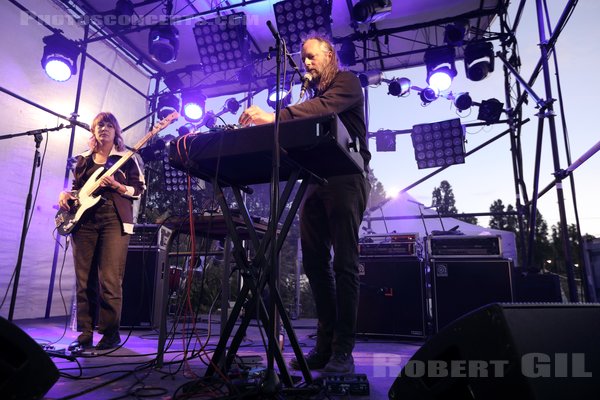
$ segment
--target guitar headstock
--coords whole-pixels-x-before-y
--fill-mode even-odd
[[[172,111],[168,116],[164,118],[155,125],[152,131],[153,133],[157,133],[165,128],[180,116],[180,114],[176,111]]]

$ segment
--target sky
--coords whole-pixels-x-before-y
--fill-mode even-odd
[[[582,1],[578,5],[558,41],[556,48],[565,107],[565,113],[572,161],[577,159],[600,140],[600,136],[595,117],[598,82],[588,80],[584,72],[587,64],[591,66],[599,60],[600,29],[596,20],[600,12],[600,2]],[[459,212],[487,212],[493,201],[500,198],[504,204],[515,204],[515,192],[509,140],[506,136],[467,158],[465,164],[453,166],[407,192],[426,205],[431,204],[431,191],[443,180],[447,180],[453,187]],[[397,98],[387,95],[387,84],[369,90],[370,132],[382,129],[409,129],[415,124],[446,120],[459,117],[449,100],[441,98],[423,108],[416,92],[405,98]],[[373,152],[374,158],[371,165],[389,195],[394,194],[436,169],[417,170],[410,135],[397,136],[397,151],[392,153]],[[582,231],[600,237],[600,212],[596,198],[597,173],[600,169],[600,154],[596,154],[575,171],[576,197]],[[522,65],[520,74],[528,80],[540,56],[538,26],[535,14],[535,2],[529,1],[526,6],[517,34]],[[504,103],[504,87],[501,61],[497,59],[495,71],[483,81],[473,82],[466,79],[462,61],[457,61],[458,74],[450,90],[456,93],[468,91],[475,102],[495,97]],[[531,100],[525,107],[523,116],[532,120],[522,129],[523,159],[528,195],[532,195],[538,121],[537,110]],[[554,169],[550,141],[550,130],[546,120],[541,154],[540,189],[552,182]],[[470,150],[508,128],[504,125],[467,128],[466,139],[466,151]],[[550,227],[560,219],[556,190],[554,189],[539,199],[538,208]],[[424,86],[425,74],[424,67],[384,74],[389,78],[407,76],[415,86]],[[560,166],[563,170],[567,165],[560,110],[558,101],[555,105]],[[568,224],[575,223],[570,185],[564,184],[564,193]],[[550,19],[553,27],[563,11],[566,1],[550,1]],[[461,123],[477,122],[477,108],[461,114]],[[546,93],[541,76],[532,87],[540,98],[545,99]],[[553,98],[559,98],[555,83],[555,71],[552,66]],[[479,217],[480,225],[487,226],[488,217]],[[495,51],[500,49],[495,42]],[[374,150],[374,139],[370,148]]]
[[[592,65],[600,60],[597,43],[600,43],[600,29],[596,20],[600,12],[600,1],[580,1],[557,43],[556,49],[565,107],[564,117],[567,123],[571,160],[577,159],[600,140],[600,136],[595,119],[597,82],[591,82],[584,74],[586,64]],[[516,205],[516,198],[509,139],[506,135],[467,158],[464,164],[454,165],[408,191],[411,196],[426,205],[431,205],[432,191],[444,179],[453,186],[458,212],[485,213],[496,199],[501,199],[506,204]],[[401,98],[388,95],[387,83],[369,89],[369,132],[375,132],[381,129],[398,130],[411,129],[413,125],[460,118],[462,124],[477,122],[477,107],[459,114],[448,99],[441,98],[423,108],[417,92]],[[368,144],[373,156],[370,166],[379,181],[383,184],[388,196],[392,196],[436,169],[417,169],[410,134],[397,135],[396,152],[376,152],[374,138]],[[575,171],[576,196],[582,233],[600,237],[600,213],[596,198],[597,173],[600,169],[600,154],[593,156]],[[495,71],[482,81],[473,82],[466,79],[462,59],[456,62],[458,73],[450,89],[453,93],[468,92],[476,103],[493,97],[504,103],[504,77],[501,61],[496,59]],[[520,74],[528,81],[540,55],[538,28],[534,1],[528,1],[517,34],[522,65]],[[523,162],[528,195],[532,196],[538,124],[537,110],[531,100],[524,108],[523,117],[532,119],[522,129]],[[539,179],[541,189],[552,182],[554,169],[548,122],[545,120]],[[468,152],[506,129],[508,125],[502,125],[466,128],[466,151]],[[559,211],[556,190],[552,190],[539,199],[538,207],[549,227],[559,222]],[[426,87],[424,66],[385,73],[384,78],[408,77],[414,86]],[[560,109],[557,101],[555,106],[560,169],[566,168],[567,164]],[[567,224],[575,223],[573,202],[570,185],[566,181],[563,186]],[[555,26],[567,1],[548,1],[551,26]],[[546,93],[541,75],[532,88],[540,98],[545,99]],[[219,110],[223,105],[223,98],[207,100],[207,109]],[[265,103],[266,91],[254,97],[254,103],[269,110]],[[555,71],[552,66],[553,98],[559,98],[555,82]],[[236,116],[228,114],[223,116],[227,123],[235,123],[240,112]],[[479,225],[488,227],[488,217],[479,217]],[[517,2],[513,2],[511,8],[513,15],[516,10]],[[495,51],[499,50],[499,43],[494,43]],[[497,22],[492,29],[498,31]]]

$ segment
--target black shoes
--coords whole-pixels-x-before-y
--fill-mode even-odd
[[[93,347],[93,332],[86,331],[80,334],[76,340],[69,344],[68,350],[72,352],[76,352],[91,348]]]
[[[328,363],[324,366],[324,372],[330,373],[343,374],[353,374],[355,370],[354,361],[351,353],[341,353],[335,352],[332,356]]]
[[[116,333],[110,334],[105,334],[96,346],[96,350],[106,350],[111,349],[116,347],[121,343],[121,339],[119,334],[117,331]]]
[[[324,368],[328,363],[332,355],[328,353],[322,353],[317,351],[314,347],[305,357],[309,370],[315,370]],[[294,369],[298,370],[300,369],[300,365],[297,359],[293,358],[290,362],[290,366]]]

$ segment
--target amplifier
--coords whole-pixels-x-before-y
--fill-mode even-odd
[[[357,319],[357,334],[374,335],[396,336],[420,339],[426,337],[425,305],[425,270],[422,260],[415,257],[411,258],[405,257],[369,257],[365,258],[361,257],[359,268],[360,289]]]
[[[482,235],[478,236],[456,235],[444,235],[442,236],[429,236],[427,239],[427,249],[429,257],[458,258],[502,258],[503,254],[502,249],[501,235]]]
[[[141,249],[158,248],[165,250],[172,234],[172,230],[163,225],[157,224],[136,224],[134,227],[134,233],[130,236],[129,248],[137,248]]]
[[[409,233],[407,234],[399,234],[371,235],[365,236],[360,239],[359,248],[359,253],[361,257],[416,257],[418,252],[417,249],[418,233]]]
[[[434,329],[437,332],[449,323],[465,314],[490,303],[507,303],[513,301],[512,286],[512,262],[507,259],[477,259],[469,258],[461,259],[457,258],[441,259],[430,259],[430,273],[432,293],[432,305]]]
[[[167,254],[165,250],[155,247],[142,248],[129,246],[125,270],[122,284],[123,292],[121,323],[121,327],[152,329],[159,327],[162,311],[166,304],[165,292],[168,286],[169,272],[167,261]]]

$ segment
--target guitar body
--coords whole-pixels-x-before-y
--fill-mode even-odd
[[[77,226],[83,215],[90,209],[95,207],[101,199],[101,196],[93,196],[93,190],[98,178],[105,170],[104,168],[100,168],[93,173],[79,192],[76,200],[69,210],[60,209],[55,217],[55,221],[57,232],[61,235],[65,236],[71,233],[73,229]]]

